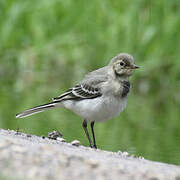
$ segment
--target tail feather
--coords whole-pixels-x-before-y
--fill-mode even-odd
[[[51,102],[46,104],[45,104],[34,107],[30,109],[26,110],[23,112],[16,114],[16,118],[21,118],[33,115],[34,114],[47,110],[51,109],[57,106],[54,106],[59,102]]]

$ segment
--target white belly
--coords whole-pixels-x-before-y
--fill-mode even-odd
[[[124,98],[118,99],[114,97],[111,98],[102,96],[97,98],[92,99],[88,99],[77,101],[70,101],[72,100],[64,101],[63,103],[64,107],[71,110],[83,118],[89,121],[97,121],[95,122],[105,121],[111,119],[111,118],[116,116],[119,115],[120,112],[124,110],[125,106],[126,106],[127,98]]]

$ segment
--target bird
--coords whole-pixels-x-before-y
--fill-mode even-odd
[[[90,147],[97,149],[94,127],[95,122],[103,122],[113,118],[119,115],[125,108],[127,103],[128,95],[130,91],[130,85],[129,78],[133,73],[135,69],[140,68],[135,63],[133,56],[127,53],[120,53],[114,57],[110,60],[109,64],[103,67],[88,73],[80,82],[57,97],[53,98],[51,102],[42,105],[36,106],[18,114],[16,114],[16,118],[22,118],[41,112],[58,107],[66,108],[72,111],[76,114],[80,116],[83,120],[82,126],[87,137],[89,142]],[[92,140],[87,129],[88,123],[90,123],[93,141]]]

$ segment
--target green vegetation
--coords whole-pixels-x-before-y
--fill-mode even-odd
[[[82,0],[49,0],[39,1],[33,0],[29,1],[17,0],[0,0],[0,128],[16,129],[19,127],[22,131],[39,135],[47,135],[48,131],[59,130],[64,134],[64,138],[68,141],[75,139],[79,139],[84,145],[88,145],[88,142],[81,127],[82,120],[71,112],[64,109],[57,109],[42,113],[23,119],[15,119],[15,114],[33,106],[48,102],[51,98],[59,95],[80,80],[84,74],[107,64],[111,58],[121,52],[127,52],[133,55],[141,69],[137,70],[131,80],[132,86],[127,107],[125,111],[118,117],[105,123],[100,123],[95,125],[97,140],[99,148],[116,151],[120,150],[127,151],[138,156],[143,156],[149,159],[178,164],[180,164],[180,4],[178,0],[160,0],[156,1],[138,0],[131,1],[123,0],[119,1],[115,0],[86,1]]]

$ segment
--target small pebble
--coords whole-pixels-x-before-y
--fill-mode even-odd
[[[129,156],[129,153],[128,152],[124,152],[118,151],[117,153],[122,156],[127,157]]]
[[[65,142],[67,141],[63,138],[59,137],[58,136],[56,140],[61,142]]]
[[[32,135],[30,134],[25,135],[28,137],[32,137]]]
[[[140,156],[139,155],[139,159],[144,160],[144,157]]]
[[[98,167],[99,165],[98,161],[94,159],[90,159],[87,161],[88,163],[91,167],[92,169],[93,167],[93,169]]]
[[[19,129],[20,128],[18,128],[15,133],[15,135],[20,135],[21,133]]]
[[[125,156],[129,156],[129,153],[127,152],[122,152],[122,155]]]
[[[61,133],[58,131],[53,131],[48,133],[48,138],[50,139],[54,139],[55,141],[58,137],[61,138],[63,136],[62,133]]]
[[[80,141],[76,140],[74,140],[70,143],[74,146],[79,146],[80,145]]]

